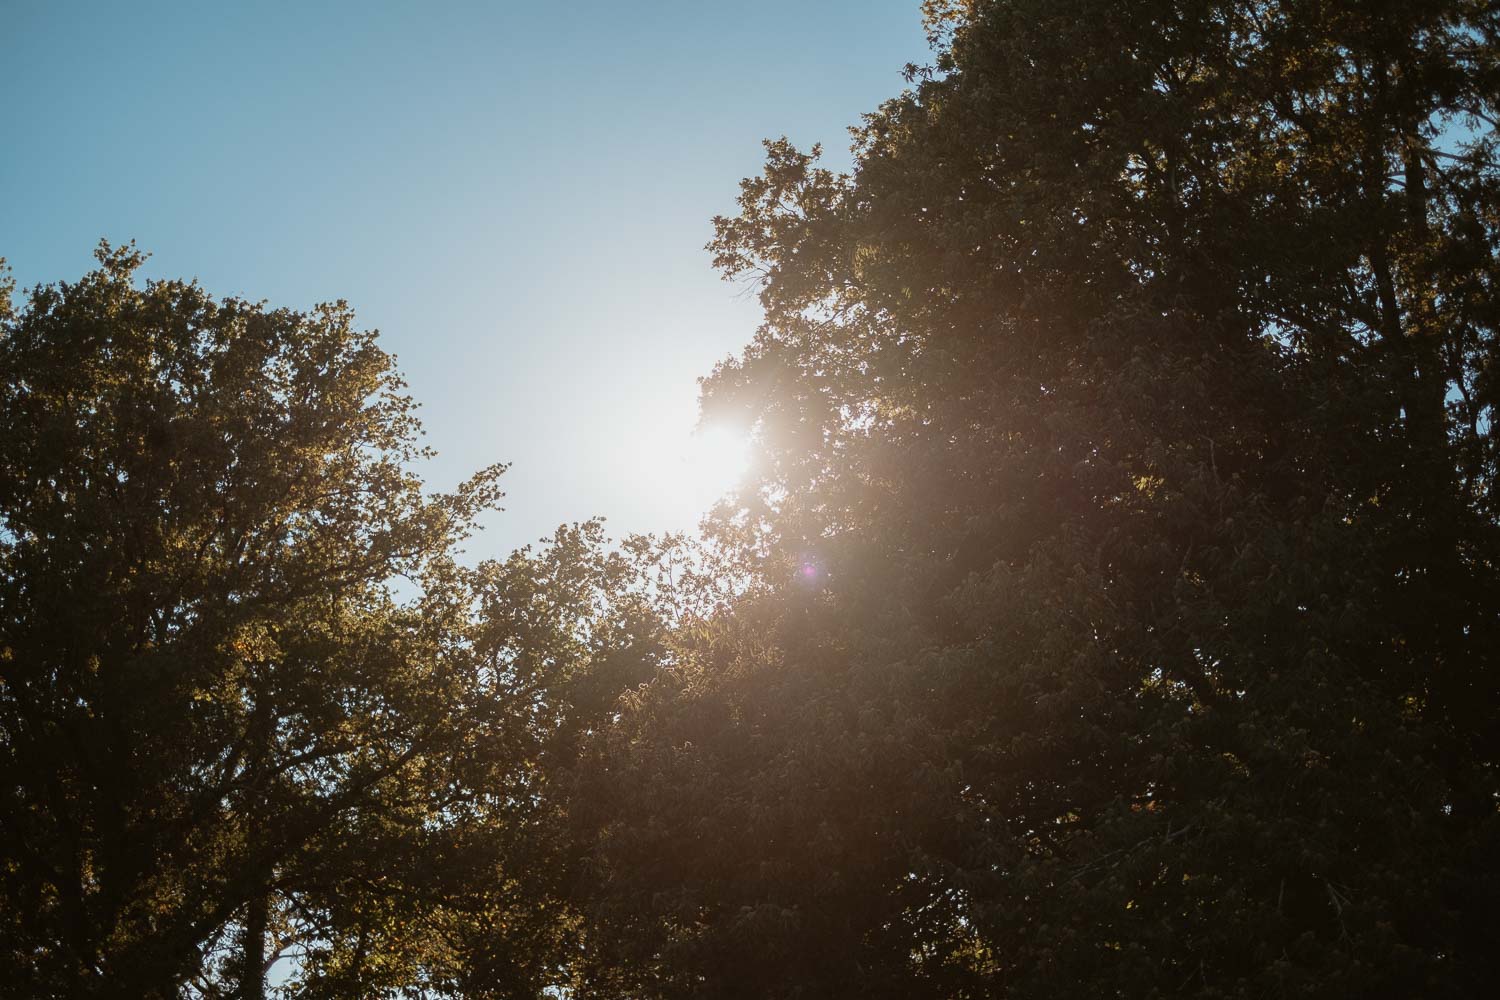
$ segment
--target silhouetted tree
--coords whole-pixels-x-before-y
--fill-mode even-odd
[[[752,346],[707,381],[704,405],[758,427],[764,480],[719,517],[718,538],[758,571],[760,583],[737,606],[678,633],[671,668],[625,702],[590,763],[597,886],[589,903],[595,929],[580,996],[1476,996],[1495,979],[1499,620],[1495,434],[1500,206],[1496,138],[1500,21],[1488,3],[935,0],[926,5],[938,60],[857,129],[854,174],[838,177],[781,140],[710,246],[723,273],[758,280],[766,321]]]
[[[301,313],[210,297],[194,283],[134,281],[143,255],[102,246],[99,269],[77,282],[36,287],[0,327],[0,984],[13,996],[262,996],[269,962],[288,949],[298,957],[291,984],[304,996],[374,996],[427,987],[478,996],[534,995],[557,978],[574,932],[551,884],[562,877],[541,764],[551,743],[566,742],[572,704],[564,695],[596,655],[632,628],[628,605],[602,599],[625,579],[622,558],[605,554],[597,523],[562,530],[545,550],[465,570],[452,557],[477,515],[497,500],[499,467],[484,470],[451,495],[425,496],[409,464],[422,455],[412,403],[386,355],[341,302]]]

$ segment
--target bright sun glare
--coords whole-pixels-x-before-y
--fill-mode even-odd
[[[704,510],[740,484],[748,472],[751,458],[751,442],[746,434],[721,425],[699,426],[689,439],[682,457],[679,487],[691,494]]]

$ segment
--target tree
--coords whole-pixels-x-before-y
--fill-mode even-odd
[[[767,318],[753,345],[707,380],[704,405],[755,423],[765,480],[719,518],[719,538],[759,568],[763,589],[679,642],[676,666],[627,703],[599,758],[614,788],[600,822],[596,995],[721,996],[1474,995],[1494,979],[1497,716],[1496,353],[1500,182],[1495,135],[1500,23],[1485,4],[980,0],[926,4],[938,60],[856,130],[854,174],[837,177],[783,140],[769,143],[766,172],[743,183],[738,216],[718,220],[712,251],[725,276],[755,278]]]
[[[560,974],[571,919],[547,888],[557,848],[539,782],[546,745],[563,737],[565,681],[628,622],[605,614],[599,594],[622,580],[596,524],[563,530],[546,550],[467,570],[453,561],[457,545],[498,497],[499,466],[482,471],[452,494],[427,496],[408,466],[421,455],[413,403],[374,334],[357,330],[343,302],[301,313],[230,299],[216,302],[194,282],[134,282],[142,254],[101,244],[98,269],[78,282],[36,287],[19,310],[0,315],[0,853],[0,981],[24,996],[262,996],[268,964],[290,947],[300,957],[293,984],[303,996],[386,995],[423,986],[483,995],[535,994]],[[600,637],[593,648],[578,637],[588,621]]]

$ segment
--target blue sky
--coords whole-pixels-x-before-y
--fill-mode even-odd
[[[750,339],[759,317],[752,295],[717,278],[704,251],[713,214],[731,210],[739,179],[760,169],[762,138],[785,134],[801,146],[822,141],[834,166],[847,164],[847,126],[903,87],[902,66],[928,59],[916,0],[817,0],[760,2],[526,3],[88,4],[0,0],[0,85],[9,124],[0,166],[0,249],[22,286],[81,275],[100,236],[151,251],[150,276],[199,278],[208,290],[297,307],[344,297],[400,360],[439,458],[421,471],[439,489],[492,461],[508,461],[506,512],[490,517],[470,556],[500,555],[563,522],[603,514],[612,534],[691,528],[708,499],[684,469],[683,452],[696,417],[697,378]]]

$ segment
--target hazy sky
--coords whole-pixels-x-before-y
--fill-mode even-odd
[[[81,275],[100,236],[150,250],[149,276],[198,277],[208,290],[297,307],[344,297],[400,360],[439,458],[422,471],[435,487],[449,487],[477,466],[508,460],[506,507],[468,547],[472,556],[500,555],[563,522],[604,514],[612,533],[692,527],[708,499],[685,472],[683,456],[696,415],[697,378],[750,339],[759,316],[753,297],[717,278],[704,251],[713,214],[731,210],[739,178],[760,169],[762,138],[785,134],[801,146],[823,141],[835,166],[847,164],[847,126],[903,87],[902,65],[928,59],[915,0],[502,3],[81,3],[0,1],[0,95],[5,101],[7,144],[0,156],[0,249],[22,286]]]

